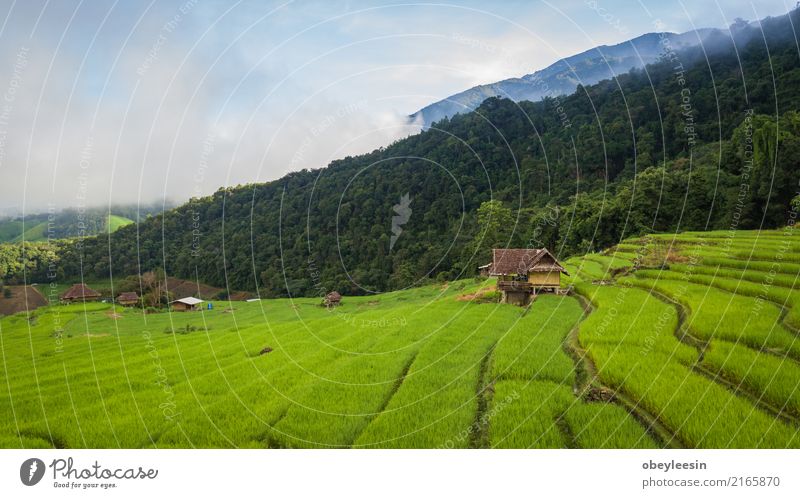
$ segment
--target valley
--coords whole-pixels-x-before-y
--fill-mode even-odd
[[[150,312],[103,303],[53,305],[0,318],[0,348],[3,352],[0,441],[4,447],[82,447],[423,448],[800,448],[800,344],[798,340],[797,239],[792,226],[778,230],[651,235],[629,239],[606,251],[567,259],[569,295],[539,295],[528,308],[502,304],[491,297],[495,279],[466,279],[370,296],[344,296],[341,306],[328,310],[315,298],[213,301],[213,309],[186,313]]]

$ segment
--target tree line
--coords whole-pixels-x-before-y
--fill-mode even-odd
[[[592,86],[581,86],[570,96],[519,103],[497,97],[486,100],[476,111],[443,120],[428,130],[363,155],[339,159],[322,169],[297,171],[273,182],[229,187],[106,235],[50,245],[0,246],[0,276],[6,280],[20,279],[22,266],[30,280],[42,278],[42,266],[54,264],[61,279],[137,275],[160,267],[168,274],[230,289],[258,290],[262,296],[312,296],[335,290],[349,295],[398,289],[432,280],[448,280],[476,274],[476,267],[489,261],[491,247],[548,247],[559,257],[606,248],[627,237],[660,231],[765,228],[786,225],[798,189],[800,153],[800,61],[790,20],[797,24],[797,10],[784,17],[762,20],[763,31],[739,25],[732,35],[713,34],[703,47],[673,53],[667,46],[662,61]]]

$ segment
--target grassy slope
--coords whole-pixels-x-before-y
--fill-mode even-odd
[[[34,225],[26,224],[25,227],[26,227],[25,231],[12,239],[11,242],[16,243],[24,241],[31,242],[43,241],[46,240],[47,226],[47,222],[41,222]]]
[[[721,233],[680,235],[673,253],[658,249],[675,237],[659,236],[627,241],[614,251],[570,259],[568,283],[593,304],[588,315],[576,297],[540,296],[528,311],[508,305],[471,303],[456,298],[479,291],[480,281],[463,281],[368,297],[345,297],[344,306],[332,313],[320,308],[316,299],[215,302],[213,311],[149,314],[104,304],[53,306],[0,319],[0,348],[4,352],[0,383],[7,385],[0,395],[0,446],[5,447],[587,447],[799,447],[796,416],[800,414],[800,371],[792,318],[798,266],[785,255],[782,232],[738,233],[732,243]],[[593,388],[612,392],[611,401],[585,401],[583,379]],[[586,356],[576,361],[566,338],[574,329]],[[648,269],[630,270],[637,252]],[[757,290],[767,275],[771,282],[762,293]],[[658,258],[666,253],[671,258],[666,269]],[[268,345],[273,352],[258,355]]]
[[[591,406],[572,394],[573,364],[562,348],[564,335],[583,316],[575,298],[544,296],[526,313],[517,307],[459,301],[455,297],[479,290],[479,282],[465,281],[370,297],[345,299],[345,305],[332,314],[319,307],[316,299],[276,300],[232,304],[217,301],[212,312],[150,315],[97,303],[42,308],[31,317],[21,314],[0,319],[0,337],[6,360],[2,381],[11,392],[0,395],[0,446],[127,447],[277,447],[378,446],[403,447],[476,446],[468,431],[479,420],[493,420],[498,429],[490,436],[501,446],[527,446],[535,443],[525,432],[513,430],[513,414],[542,406],[535,422],[549,427],[554,436],[547,446],[583,444],[625,447],[639,440],[643,446],[654,446],[642,427],[620,408],[604,404]],[[511,407],[497,397],[485,398],[482,387],[490,383],[499,394],[526,400]],[[532,396],[535,389],[557,389],[558,404]],[[599,412],[609,413],[601,419],[616,421],[608,428],[597,422]],[[63,326],[63,351],[52,330]],[[274,349],[266,355],[257,354],[266,345]]]
[[[43,241],[47,239],[47,234],[48,222],[45,221],[33,224],[29,223],[26,224],[24,233],[22,232],[22,221],[2,221],[0,224],[0,242],[9,242],[16,243],[24,241],[33,242]],[[113,232],[124,226],[134,223],[134,221],[122,216],[108,214],[107,230]]]
[[[124,226],[134,223],[134,221],[130,219],[120,216],[111,214],[108,216],[107,227],[107,232],[111,233]]]
[[[0,242],[8,242],[12,240],[18,236],[22,233],[22,222],[14,220],[2,220],[0,223]]]

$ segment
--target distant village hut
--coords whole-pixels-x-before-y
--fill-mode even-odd
[[[90,288],[82,283],[74,285],[61,296],[61,301],[67,303],[84,301],[97,301],[102,297],[100,293]]]
[[[339,306],[341,303],[342,298],[341,294],[336,291],[331,291],[333,292],[328,293],[323,300],[323,305],[328,308]]]
[[[135,292],[124,292],[119,294],[117,298],[117,303],[124,306],[136,306],[139,302],[139,295]]]
[[[547,249],[494,249],[489,275],[498,277],[497,287],[502,293],[502,302],[524,306],[528,305],[533,297],[540,293],[547,292],[559,293],[561,285],[560,278],[562,273],[568,275],[567,271]]]
[[[484,277],[488,277],[490,274],[492,266],[492,263],[489,263],[478,267],[479,276]]]
[[[201,309],[200,305],[205,301],[194,297],[186,297],[179,299],[175,300],[170,303],[173,311],[196,311]]]

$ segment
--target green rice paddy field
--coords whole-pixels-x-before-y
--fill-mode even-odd
[[[375,296],[344,298],[342,306],[329,312],[315,299],[282,299],[247,302],[213,302],[213,309],[187,313],[152,313],[100,303],[51,306],[0,318],[0,447],[117,448],[227,447],[480,448],[647,448],[671,447],[738,448],[800,448],[800,239],[788,228],[774,231],[685,233],[630,239],[607,251],[567,260],[570,275],[562,280],[573,291],[567,296],[541,295],[526,309],[493,302],[493,280],[464,280]]]

